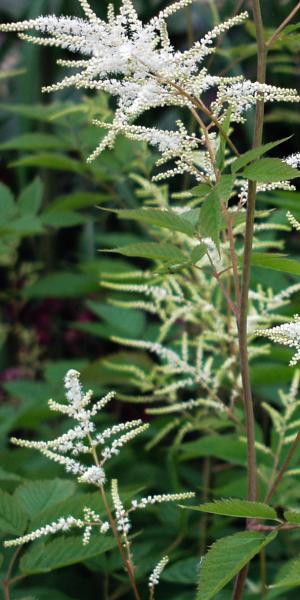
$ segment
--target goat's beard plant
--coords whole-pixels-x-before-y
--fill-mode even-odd
[[[113,123],[94,121],[95,125],[108,131],[88,160],[93,160],[107,148],[112,148],[118,135],[122,134],[133,140],[142,140],[157,148],[161,156],[157,162],[158,167],[174,161],[173,165],[153,177],[157,181],[177,175],[188,174],[199,184],[185,207],[143,209],[122,215],[175,232],[174,242],[137,244],[116,249],[120,254],[156,260],[165,272],[183,272],[187,270],[209,270],[210,277],[215,280],[227,306],[230,332],[234,322],[240,360],[241,384],[240,388],[245,414],[248,455],[248,502],[257,500],[254,420],[247,347],[247,314],[256,194],[257,190],[294,189],[289,181],[297,177],[300,160],[299,154],[280,159],[260,158],[280,142],[274,142],[261,147],[265,102],[298,102],[300,98],[294,89],[283,89],[266,84],[266,53],[282,31],[282,26],[266,43],[263,29],[259,0],[252,1],[258,44],[258,82],[252,82],[241,77],[218,77],[209,74],[202,62],[214,51],[213,41],[221,34],[245,21],[249,14],[243,13],[219,25],[188,50],[181,52],[174,49],[168,35],[167,18],[191,4],[192,0],[180,0],[161,12],[146,25],[141,22],[130,0],[123,0],[119,14],[115,14],[113,6],[109,5],[107,22],[100,20],[85,0],[79,0],[86,18],[43,16],[36,19],[1,26],[1,31],[17,31],[22,39],[37,44],[62,48],[84,56],[79,60],[59,60],[61,67],[75,69],[75,73],[43,91],[54,92],[70,87],[107,92],[118,99]],[[182,121],[176,121],[177,129],[167,131],[134,123],[147,111],[163,107],[177,107],[192,114],[198,131],[191,135]],[[244,122],[251,107],[256,111],[253,149],[241,156],[231,138],[233,126]],[[87,543],[93,525],[103,531],[108,527],[97,514],[88,513],[79,521],[63,521],[50,527],[49,531],[76,526],[85,529],[84,539]],[[114,482],[113,495],[116,512],[121,514],[122,532],[128,554],[123,560],[138,599],[127,544],[128,514],[124,511]],[[157,343],[145,348],[154,351],[173,368],[172,375],[184,371],[186,361]],[[104,482],[103,464],[96,461],[95,465],[82,472],[76,468],[81,480],[95,484],[102,490]],[[58,440],[51,443],[42,443],[37,446],[47,457],[58,460],[51,448],[57,449]],[[246,574],[245,568],[237,578],[234,594],[235,600],[242,597]],[[285,335],[292,335],[298,353],[298,321],[292,326],[283,325]],[[167,559],[163,559],[150,580],[153,598],[153,587]],[[238,256],[240,252],[237,243],[242,235],[244,247],[241,278]],[[141,425],[135,424],[130,433],[125,434],[129,439],[141,430]],[[248,509],[238,516],[264,518]],[[58,461],[75,468],[76,461],[60,457]],[[193,368],[194,383],[202,387],[204,379],[198,378]],[[272,484],[269,501],[280,481],[280,476]],[[234,572],[232,576],[252,558],[251,552]],[[73,438],[68,437],[66,443],[74,453]],[[274,334],[266,333],[273,339],[279,339],[283,329]],[[214,99],[208,106],[205,100],[207,91]],[[108,512],[108,522],[114,534],[114,526]],[[34,443],[16,442],[33,448]],[[256,523],[248,522],[248,528],[255,529]],[[178,236],[183,236],[183,243],[176,243]],[[86,451],[80,441],[78,451]],[[39,35],[28,35],[25,31],[33,31]],[[196,405],[182,406],[184,411]],[[119,550],[124,554],[123,541]],[[236,419],[232,410],[229,417]],[[202,592],[200,581],[199,600]],[[206,593],[205,598],[214,597]],[[180,386],[172,391],[179,392]]]
[[[129,534],[131,527],[131,514],[150,505],[179,501],[194,497],[194,492],[152,495],[132,500],[130,508],[125,509],[118,490],[118,480],[111,479],[111,489],[112,509],[106,493],[107,479],[105,470],[107,461],[119,454],[121,448],[149,427],[140,420],[130,421],[118,424],[98,433],[93,420],[97,415],[114,397],[114,393],[110,393],[92,405],[92,391],[83,392],[79,379],[80,373],[72,369],[66,374],[65,382],[67,404],[60,404],[52,400],[48,401],[50,408],[74,420],[76,425],[59,437],[48,442],[41,442],[12,438],[12,442],[18,446],[38,450],[47,458],[65,467],[66,471],[76,476],[79,483],[95,486],[99,491],[106,516],[106,520],[88,506],[84,508],[82,518],[76,518],[71,515],[63,516],[58,520],[18,538],[4,542],[6,547],[19,546],[47,535],[62,532],[68,532],[73,529],[83,530],[83,545],[88,545],[93,531],[97,531],[101,535],[112,533],[120,553],[124,567],[128,574],[134,596],[137,600],[140,596],[137,587]],[[154,598],[155,587],[159,582],[160,573],[169,560],[164,556],[149,578],[150,598]],[[85,464],[84,458],[92,458],[92,464]],[[78,460],[81,455],[84,460]]]

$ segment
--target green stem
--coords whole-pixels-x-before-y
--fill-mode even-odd
[[[255,501],[257,497],[255,434],[255,424],[249,365],[247,321],[248,311],[248,304],[251,270],[251,266],[257,186],[255,182],[249,182],[248,193],[246,227],[244,249],[239,329],[239,346],[244,405],[246,421],[247,441],[248,498],[248,500]],[[267,51],[264,39],[264,30],[260,4],[260,0],[252,0],[252,7],[255,24],[258,50],[257,71],[257,79],[259,83],[265,83],[266,78]],[[262,144],[264,117],[264,100],[259,100],[256,107],[255,126],[253,142],[253,149]],[[237,576],[232,600],[242,600],[248,569],[248,565]]]
[[[266,497],[265,502],[269,502],[273,496],[284,475],[293,456],[299,445],[300,441],[300,430],[296,436],[294,441],[284,461],[282,466],[270,488],[270,489]]]

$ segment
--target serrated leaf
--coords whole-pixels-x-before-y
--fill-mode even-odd
[[[82,562],[86,560],[102,554],[114,548],[116,543],[112,536],[100,534],[92,537],[89,544],[84,547],[81,536],[60,537],[52,540],[47,543],[36,543],[23,555],[20,564],[21,573],[28,575],[44,573]]]
[[[27,525],[27,516],[23,511],[17,500],[9,494],[5,492],[0,490],[0,531],[6,534],[17,535],[23,535]]]
[[[221,228],[222,216],[220,201],[216,191],[212,192],[204,203],[201,209],[200,216],[199,231],[201,235],[206,237],[210,237],[219,249],[219,240]]]
[[[14,496],[24,511],[32,518],[42,511],[57,503],[65,500],[71,496],[75,490],[75,484],[71,481],[63,479],[54,479],[50,480],[31,481],[23,484],[16,489]]]
[[[216,165],[219,170],[222,171],[224,167],[225,154],[226,146],[226,139],[224,135],[220,131],[219,138],[219,148],[217,152],[216,159]],[[231,117],[232,112],[232,108],[230,106],[227,111],[224,119],[222,123],[222,132],[227,136],[229,132]]]
[[[276,536],[278,532],[274,532],[266,536],[259,532],[246,531],[234,534],[228,537],[222,538],[215,542],[204,557],[200,569],[198,589],[196,596],[196,600],[209,600],[215,596],[255,555],[259,553],[261,549],[271,542]]]
[[[277,574],[274,584],[270,585],[271,589],[275,588],[279,588],[290,587],[291,588],[300,586],[300,556],[296,557],[296,558],[289,561],[281,568]]]
[[[278,271],[295,275],[300,275],[300,262],[296,260],[287,258],[279,254],[263,253],[258,253],[254,252],[252,256],[252,265],[258,267],[266,268]]]
[[[287,522],[295,524],[300,525],[300,511],[285,511],[284,513],[284,517]]]
[[[195,227],[186,219],[179,215],[173,210],[170,209],[166,210],[147,208],[141,208],[143,209],[123,210],[118,210],[117,213],[119,218],[124,219],[132,219],[162,228],[165,228],[172,231],[177,231],[185,234],[189,236],[194,236],[195,232]]]
[[[106,251],[120,254],[126,256],[143,258],[166,261],[170,263],[179,263],[186,262],[187,258],[179,248],[169,243],[161,243],[150,242],[146,243],[142,243],[130,244],[126,246]]]
[[[221,201],[226,204],[231,194],[234,183],[234,177],[229,175],[223,175],[220,181],[206,199],[201,208],[199,222],[199,226],[198,224],[200,234],[204,237],[210,237],[219,249],[220,230],[221,231],[223,222],[221,206]]]
[[[300,172],[296,169],[288,165],[281,160],[276,158],[264,158],[251,164],[245,168],[242,174],[243,177],[250,180],[262,183],[270,183],[285,180],[290,180],[300,176]]]
[[[256,148],[252,149],[248,151],[243,154],[232,163],[231,168],[232,172],[235,173],[243,167],[251,162],[255,160],[272,149],[290,139],[291,136],[272,142],[262,145]]]
[[[201,260],[204,256],[206,254],[207,248],[206,244],[202,243],[193,248],[191,255],[191,260],[193,264],[195,264]]]
[[[41,206],[43,194],[43,185],[41,180],[38,176],[27,186],[23,190],[18,199],[18,208],[20,212],[24,215],[30,214],[35,215],[37,214]]]
[[[247,501],[248,500],[232,499],[226,499],[216,500],[212,502],[205,503],[199,506],[184,506],[185,509],[220,515],[245,518],[266,519],[277,520],[277,515],[275,510],[271,507],[264,503]]]
[[[163,572],[161,576],[161,580],[169,582],[174,584],[193,585],[197,584],[198,578],[198,573],[200,565],[200,559],[191,557],[186,559],[180,560],[171,565],[166,569]]]

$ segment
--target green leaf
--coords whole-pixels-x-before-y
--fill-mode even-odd
[[[86,217],[73,211],[64,212],[60,211],[50,211],[46,210],[41,216],[41,221],[43,225],[59,229],[62,228],[66,228],[81,225],[89,221],[88,217]]]
[[[270,183],[285,180],[290,180],[300,176],[300,172],[277,158],[264,158],[251,164],[245,168],[242,174],[244,178],[254,181],[264,183]]]
[[[75,564],[100,555],[114,548],[116,544],[115,539],[108,535],[99,534],[93,537],[88,545],[84,546],[83,545],[81,536],[60,537],[46,543],[36,543],[23,555],[20,564],[21,573],[28,575],[43,573]]]
[[[220,232],[222,228],[223,219],[222,218],[221,201],[226,204],[231,194],[234,183],[234,177],[229,175],[223,175],[220,181],[206,199],[201,208],[199,222],[198,226],[200,234],[205,237],[210,237],[215,243],[218,249],[219,245]]]
[[[40,219],[34,215],[29,214],[25,214],[19,218],[12,221],[8,224],[9,231],[21,237],[23,236],[32,235],[43,233],[43,228]]]
[[[30,481],[23,484],[16,489],[14,496],[22,508],[29,516],[31,518],[50,506],[68,498],[75,492],[75,484],[71,481],[63,479],[54,479],[52,480]]]
[[[141,243],[131,244],[111,250],[104,250],[106,251],[120,254],[126,256],[143,258],[166,261],[170,263],[181,263],[187,261],[187,257],[183,254],[179,248],[170,243],[161,243],[150,242],[146,243]]]
[[[256,148],[252,149],[248,151],[243,154],[232,163],[231,168],[232,172],[235,173],[243,167],[251,162],[255,160],[272,149],[290,139],[291,136],[272,142],[262,145]]]
[[[211,189],[212,189],[210,185],[203,183],[200,184],[190,189],[189,192],[194,197],[201,199],[205,198],[211,191]]]
[[[224,167],[225,156],[226,144],[226,138],[222,134],[220,131],[219,138],[219,148],[217,152],[216,159],[216,165],[219,170],[222,171]],[[227,111],[224,119],[222,123],[222,130],[224,134],[228,135],[229,131],[232,111],[232,107],[229,107]]]
[[[4,143],[0,144],[0,150],[26,150],[30,151],[58,149],[68,149],[70,145],[63,141],[59,138],[51,134],[35,132],[36,133],[28,133],[15,137]]]
[[[275,510],[271,507],[264,503],[237,499],[222,499],[220,500],[216,500],[212,502],[205,503],[199,506],[185,506],[182,508],[208,513],[226,516],[239,517],[244,518],[265,519],[278,520]]]
[[[220,200],[216,191],[213,191],[205,201],[201,209],[200,215],[199,230],[200,234],[205,237],[210,237],[214,242],[219,249],[219,240],[221,228],[222,218],[222,214],[221,209]]]
[[[5,492],[0,490],[0,530],[4,533],[18,536],[23,534],[26,528],[27,524],[27,516],[23,511],[17,500],[9,494]]]
[[[200,562],[198,558],[190,558],[180,560],[165,569],[161,575],[161,579],[174,584],[193,585],[197,584],[199,567]]]
[[[278,572],[274,584],[270,585],[270,588],[296,587],[300,586],[300,555],[294,559],[289,561],[285,564],[283,566]]]
[[[50,122],[52,118],[58,111],[62,111],[64,109],[68,106],[74,106],[74,104],[64,103],[38,104],[4,104],[0,104],[0,110],[19,115],[30,119],[48,122]]]
[[[261,549],[271,542],[276,536],[278,532],[274,532],[266,536],[259,532],[244,531],[234,534],[228,537],[222,538],[215,542],[204,557],[200,569],[199,581],[196,600],[209,600],[215,596],[255,555],[259,553]]]
[[[97,290],[98,286],[97,282],[94,278],[84,274],[76,273],[72,273],[65,271],[67,272],[56,272],[41,278],[33,284],[24,288],[24,296],[27,298],[43,298],[47,297],[52,298],[69,298],[81,296],[84,296]]]
[[[23,190],[18,199],[18,208],[23,215],[28,214],[37,214],[41,206],[43,195],[43,185],[41,180],[38,176],[27,186]]]
[[[15,216],[17,212],[17,208],[15,203],[14,198],[12,193],[8,187],[1,183],[0,184],[0,224],[6,224],[8,220]]]
[[[141,337],[146,326],[146,319],[143,311],[119,307],[93,301],[87,302],[87,307],[96,315],[108,324],[110,331],[110,336],[115,327],[117,328],[119,333],[125,335],[132,337]],[[95,323],[91,323],[92,326],[95,326]]]
[[[300,525],[300,511],[285,511],[284,513],[284,517],[287,522],[295,524]]]
[[[207,248],[206,244],[202,243],[193,248],[191,255],[191,260],[193,264],[195,264],[201,260],[204,256],[206,254]]]
[[[300,262],[296,260],[292,259],[286,258],[282,255],[278,254],[264,253],[257,253],[255,252],[252,256],[252,266],[266,268],[278,271],[295,275],[300,275]]]
[[[83,191],[80,191],[56,198],[47,208],[47,214],[56,212],[57,213],[61,211],[64,212],[69,210],[73,210],[75,211],[84,208],[92,206],[96,206],[110,200],[110,196],[107,194],[102,194],[94,192]]]
[[[117,213],[119,218],[124,219],[132,219],[162,228],[165,228],[172,231],[178,231],[192,237],[195,233],[195,227],[186,219],[179,215],[174,211],[170,209],[166,210],[146,208],[141,209],[127,210],[118,210]]]
[[[32,167],[47,168],[62,171],[68,171],[76,173],[84,173],[86,169],[85,165],[74,159],[70,158],[64,154],[54,153],[43,153],[35,154],[23,157],[15,161],[10,164],[11,167]]]
[[[181,444],[180,453],[180,460],[184,461],[205,456],[211,456],[236,465],[245,466],[247,463],[246,443],[235,435],[230,434],[216,435],[207,435],[197,440]],[[270,457],[263,452],[260,448],[257,448],[257,455],[260,461],[266,464],[270,464]]]

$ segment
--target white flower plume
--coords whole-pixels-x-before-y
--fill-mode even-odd
[[[275,342],[296,349],[296,352],[290,362],[290,366],[294,366],[299,362],[300,358],[300,315],[295,315],[293,321],[289,323],[285,323],[281,325],[272,328],[261,330],[255,331],[256,335],[266,337]]]
[[[172,46],[167,29],[167,20],[169,16],[189,5],[194,0],[180,0],[172,4],[144,25],[139,18],[131,0],[122,0],[119,14],[115,14],[113,6],[109,5],[107,21],[98,18],[85,0],[79,0],[85,18],[48,15],[21,22],[0,25],[0,31],[16,31],[22,39],[39,45],[59,47],[83,55],[83,60],[58,60],[61,66],[76,70],[54,85],[44,88],[48,92],[70,87],[104,91],[118,98],[113,124],[103,124],[109,131],[88,160],[92,160],[106,148],[111,148],[118,134],[124,134],[132,139],[142,139],[153,145],[157,145],[163,156],[161,164],[175,158],[175,168],[168,171],[166,175],[170,176],[188,171],[197,177],[197,170],[193,164],[193,153],[204,140],[189,136],[181,124],[177,131],[168,132],[133,126],[133,121],[148,109],[167,106],[183,106],[189,109],[194,109],[203,93],[214,87],[216,100],[212,107],[220,121],[228,104],[232,107],[232,120],[241,121],[242,113],[255,104],[258,96],[263,93],[266,100],[299,101],[296,90],[287,90],[245,81],[243,77],[227,78],[209,75],[203,64],[204,59],[215,50],[213,43],[218,35],[243,22],[249,16],[245,12],[220,24],[193,45],[188,51],[178,51]]]

